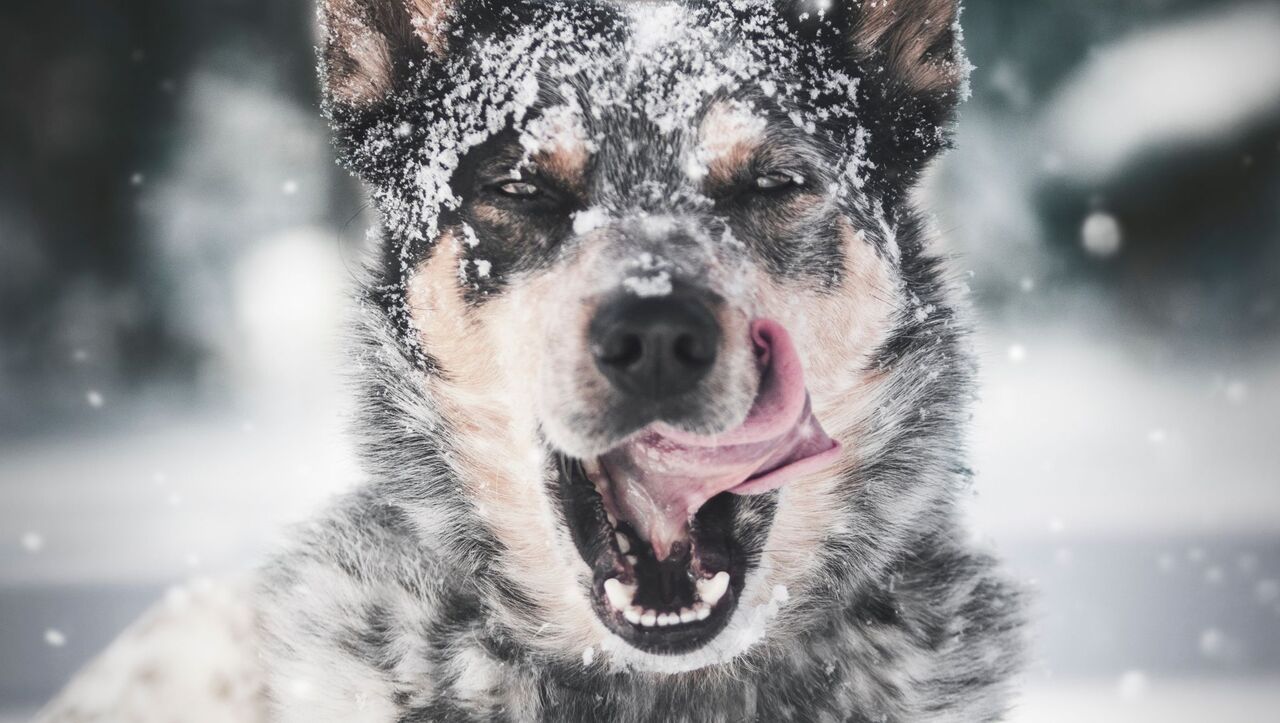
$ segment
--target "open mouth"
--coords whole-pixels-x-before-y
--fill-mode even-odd
[[[805,474],[826,467],[838,457],[840,448],[815,419],[804,383],[800,360],[786,330],[778,323],[762,319],[752,324],[751,333],[761,378],[751,410],[742,425],[715,436],[695,435],[657,420],[596,459],[584,461],[561,459],[561,498],[579,551],[593,571],[593,602],[598,615],[610,629],[632,645],[648,652],[674,654],[695,649],[713,638],[728,623],[764,539],[773,501],[751,497],[768,493]],[[749,507],[769,509],[768,516],[742,514]]]

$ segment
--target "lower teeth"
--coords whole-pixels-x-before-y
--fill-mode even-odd
[[[614,578],[607,579],[604,585],[605,595],[611,607],[620,612],[630,624],[648,628],[677,626],[707,619],[728,588],[730,579],[728,573],[721,571],[711,578],[698,581],[697,586],[699,600],[690,607],[686,607],[677,611],[661,612],[650,609],[644,609],[632,604],[637,589],[634,584],[625,584]]]

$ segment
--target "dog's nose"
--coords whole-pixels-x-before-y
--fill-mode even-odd
[[[649,400],[660,400],[687,392],[706,376],[715,363],[720,337],[720,329],[712,312],[700,301],[687,294],[677,293],[660,297],[622,297],[607,303],[599,309],[589,328],[590,342],[596,365],[614,387],[633,397]]]

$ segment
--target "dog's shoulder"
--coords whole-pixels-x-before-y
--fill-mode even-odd
[[[289,545],[260,570],[255,597],[271,701],[279,720],[308,720],[377,721],[395,719],[395,703],[410,694],[406,692],[430,678],[429,632],[447,583],[434,551],[423,547],[410,516],[379,493],[375,485],[344,497],[323,516],[297,529]]]

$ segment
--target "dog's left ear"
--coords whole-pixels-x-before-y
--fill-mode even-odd
[[[864,68],[884,73],[888,82],[896,85],[899,92],[930,95],[954,95],[959,89],[968,71],[958,44],[959,0],[843,0],[850,3],[850,37],[855,58]]]
[[[842,52],[859,71],[865,93],[874,95],[874,112],[861,117],[860,122],[871,130],[876,141],[868,152],[882,173],[877,174],[878,191],[887,196],[901,192],[911,185],[930,159],[948,143],[950,127],[970,68],[961,48],[959,26],[960,0],[784,0],[800,28],[821,34],[823,29],[836,32]]]

